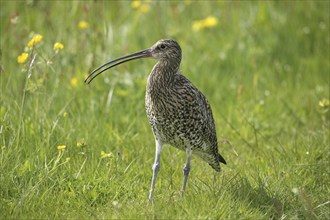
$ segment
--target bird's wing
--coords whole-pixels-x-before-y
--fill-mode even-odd
[[[198,105],[199,103],[199,108],[202,114],[203,125],[202,123],[202,125],[204,129],[205,139],[208,140],[209,143],[212,147],[216,148],[216,153],[218,149],[218,144],[216,134],[215,124],[213,116],[211,107],[206,97],[198,90],[196,92],[197,100]]]
[[[218,142],[217,140],[215,124],[213,116],[211,107],[207,99],[189,80],[182,75],[180,75],[181,86],[185,88],[187,93],[194,94],[193,96],[189,96],[193,98],[194,106],[196,106],[195,113],[195,115],[199,117],[200,123],[201,132],[205,143],[209,146],[213,154],[217,156],[219,161],[223,163],[227,163],[226,162],[222,156],[218,153]]]
[[[215,126],[211,108],[209,103],[206,97],[190,82],[187,78],[180,74],[180,75],[176,76],[179,78],[176,81],[176,86],[175,90],[180,92],[180,96],[184,99],[179,101],[185,102],[191,115],[192,113],[196,119],[198,118],[200,128],[201,128],[204,137],[204,141],[209,145],[213,147],[217,147],[217,140]]]
[[[197,89],[197,95],[198,99],[197,102],[199,103],[201,112],[203,112],[202,116],[203,118],[203,125],[202,125],[205,130],[204,134],[205,136],[205,140],[208,140],[212,149],[214,155],[218,156],[218,161],[223,163],[226,164],[226,162],[224,158],[218,153],[218,143],[216,133],[215,123],[214,120],[211,107],[206,97]]]

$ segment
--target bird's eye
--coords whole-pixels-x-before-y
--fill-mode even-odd
[[[165,49],[166,47],[166,45],[164,44],[160,44],[159,47],[161,49]]]

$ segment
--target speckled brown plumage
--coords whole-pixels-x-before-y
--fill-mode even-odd
[[[160,40],[149,49],[116,59],[105,64],[93,71],[86,82],[90,82],[99,74],[108,69],[125,62],[135,59],[147,57],[152,57],[159,60],[153,68],[149,76],[147,81],[145,101],[146,112],[156,141],[156,155],[153,167],[153,175],[149,199],[152,200],[157,175],[160,168],[160,156],[163,145],[170,145],[187,152],[187,162],[184,168],[184,179],[182,188],[182,192],[184,193],[190,169],[190,157],[192,153],[197,155],[209,164],[215,170],[219,172],[221,170],[220,163],[227,163],[218,152],[218,145],[215,126],[211,108],[205,96],[181,73],[179,69],[181,61],[181,49],[178,43],[173,40]]]
[[[153,48],[157,53],[162,54],[162,51],[167,50],[169,51],[166,57],[161,57],[157,64],[153,68],[147,82],[145,103],[147,115],[154,134],[156,139],[163,144],[169,144],[182,150],[189,148],[195,153],[212,166],[217,171],[221,170],[219,162],[226,162],[218,152],[218,145],[213,117],[211,109],[207,99],[186,77],[181,74],[179,67],[181,60],[181,50],[179,45],[174,40],[160,40]],[[163,49],[160,47],[166,47]]]

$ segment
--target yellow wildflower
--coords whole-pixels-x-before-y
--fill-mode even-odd
[[[89,23],[85,21],[80,21],[78,25],[79,28],[83,30],[83,29],[87,29],[89,27]]]
[[[207,28],[215,27],[218,23],[218,19],[216,17],[212,16],[208,16],[207,18],[197,21],[193,22],[192,28],[194,31],[198,31],[202,29]]]
[[[106,153],[103,151],[101,151],[101,158],[107,158],[108,157],[109,158],[113,156],[113,154],[111,153]]]
[[[25,63],[29,55],[28,53],[22,53],[17,57],[17,61],[20,65],[21,64]]]
[[[77,87],[78,83],[78,81],[77,77],[73,77],[72,79],[71,77],[70,83],[72,87]]]
[[[84,141],[80,142],[77,142],[77,147],[82,148],[87,146],[85,142],[84,144]]]
[[[149,5],[145,4],[144,4],[140,6],[140,11],[143,13],[148,13],[150,9]]]
[[[64,145],[60,145],[56,147],[58,148],[57,149],[61,151],[65,150],[66,146]]]
[[[322,107],[329,107],[330,103],[330,100],[328,99],[323,99],[319,101],[319,105]]]
[[[27,45],[28,47],[32,47],[36,45],[38,43],[43,39],[43,36],[39,34],[36,35],[29,41]]]
[[[142,5],[142,2],[137,0],[133,0],[131,4],[132,8],[138,9],[143,13],[148,13],[150,10],[150,6],[148,5],[152,2],[149,0],[142,1],[144,2]]]
[[[53,48],[57,53],[60,49],[61,51],[64,47],[64,45],[62,43],[56,42],[53,47]]]
[[[207,17],[204,21],[205,28],[206,27],[213,27],[217,25],[218,24],[218,20],[217,18],[213,16],[211,16]]]
[[[64,112],[63,115],[64,118],[67,117],[68,113],[66,112]]]
[[[132,8],[139,8],[141,5],[141,1],[135,0],[134,1],[133,0],[131,4]]]

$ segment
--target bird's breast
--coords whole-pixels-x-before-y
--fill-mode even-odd
[[[160,89],[153,90],[149,88],[146,92],[145,102],[146,112],[155,137],[163,142],[183,149],[188,144],[186,140],[197,143],[201,141],[201,136],[195,134],[199,134],[202,126],[199,126],[201,117],[200,113],[196,109],[196,103],[193,102],[192,93],[187,94],[179,89],[169,88],[160,90]]]

